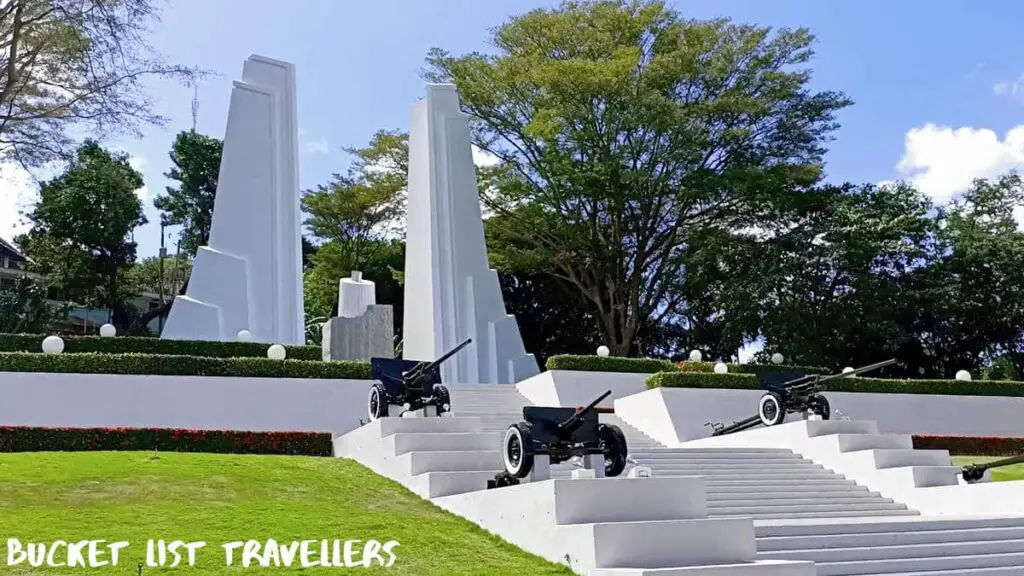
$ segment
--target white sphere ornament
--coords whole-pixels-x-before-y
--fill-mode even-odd
[[[724,374],[728,372],[728,368],[726,364],[719,362],[714,367],[714,372],[717,374]]]
[[[243,330],[238,331],[236,337],[237,341],[242,342],[251,342],[251,333],[247,330]]]
[[[771,358],[772,363],[773,363],[777,365],[782,364],[784,360],[784,356],[782,354],[777,352],[772,355]]]
[[[969,372],[965,370],[959,370],[955,376],[956,380],[963,381],[971,381],[971,376]]]
[[[610,349],[606,346],[602,345],[597,348],[597,355],[600,357],[608,357],[610,354]]]
[[[692,350],[689,355],[690,361],[694,362],[698,362],[702,361],[702,353],[698,350]]]
[[[108,338],[116,336],[117,331],[115,327],[111,323],[106,323],[101,326],[99,332],[100,337]]]
[[[286,351],[285,347],[279,344],[274,344],[268,348],[267,353],[267,358],[274,360],[284,360],[286,357]]]
[[[42,342],[42,351],[46,354],[59,354],[63,352],[64,348],[64,342],[59,336],[47,336]]]
[[[849,373],[854,372],[854,368],[850,367],[845,367],[844,369],[843,367],[842,373],[845,374]]]

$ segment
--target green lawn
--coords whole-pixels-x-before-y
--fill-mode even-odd
[[[236,551],[234,567],[225,566],[224,542],[273,539],[286,543],[304,540],[396,540],[395,561],[390,568],[374,567],[368,571],[422,576],[464,574],[497,575],[572,574],[569,570],[528,554],[460,518],[450,515],[394,483],[377,476],[352,461],[328,458],[128,452],[0,454],[0,572],[6,575],[109,574],[138,575],[137,563],[144,560],[147,539],[206,541],[206,547],[198,550],[195,567],[144,568],[143,575],[174,574],[202,576],[216,574],[322,574],[330,572],[367,572],[364,568],[297,568],[262,568],[257,564],[242,570]],[[7,565],[7,538],[30,542],[96,540],[131,541],[115,568],[36,568]],[[319,558],[319,543],[313,553]]]
[[[992,469],[992,481],[1024,480],[1024,464],[1017,464],[1013,465]],[[954,466],[963,466],[969,464],[978,464],[991,462],[1007,458],[1005,457],[963,456],[953,456],[952,460]]]

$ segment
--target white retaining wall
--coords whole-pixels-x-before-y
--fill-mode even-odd
[[[223,377],[31,373],[0,372],[0,426],[93,427],[148,427],[226,430],[331,432],[335,437],[355,429],[367,418],[366,400],[371,380],[292,379]]]
[[[626,397],[646,390],[646,380],[652,374],[554,370],[549,370],[517,383],[516,387],[518,391],[535,405],[544,406],[584,406],[592,402],[609,389],[613,393],[598,405],[611,407],[616,399]]]
[[[895,433],[954,436],[1024,436],[1024,398],[831,392],[826,391],[825,395],[831,403],[833,419],[869,420],[877,422],[880,433]],[[658,388],[615,400],[615,413],[624,420],[662,443],[673,446],[685,441],[710,436],[711,430],[705,423],[718,421],[726,425],[756,414],[758,400],[764,392],[757,390]],[[798,417],[790,414],[787,421]]]

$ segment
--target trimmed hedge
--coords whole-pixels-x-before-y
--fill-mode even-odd
[[[111,337],[60,335],[65,344],[64,353],[150,354],[178,356],[191,356],[225,358],[240,357],[256,357],[265,358],[269,344],[262,343],[178,340],[167,340],[156,338],[123,336]],[[0,334],[0,352],[41,352],[41,344],[46,335],[30,334]],[[322,350],[320,346],[302,345],[300,346],[286,346],[287,358],[298,360],[322,360]]]
[[[947,436],[913,435],[913,448],[918,449],[933,449],[948,450],[952,456],[1012,456],[1024,453],[1024,438],[1014,437],[969,437]]]
[[[129,428],[54,428],[32,427],[0,427],[0,452],[83,451],[140,451],[195,452],[233,454],[261,454],[323,456],[334,455],[331,433],[293,432],[210,431],[181,429]]]
[[[913,380],[879,379],[860,377],[849,377],[831,381],[826,384],[827,390],[838,392],[950,395],[960,396],[964,395],[1010,397],[1024,397],[1024,382],[986,380],[966,382],[954,380]],[[755,374],[716,374],[712,373],[671,371],[654,374],[646,380],[647,388],[668,387],[713,389],[760,389],[760,384]]]
[[[248,377],[277,378],[342,379],[370,380],[371,375],[369,362],[334,361],[276,360],[264,358],[226,358],[141,354],[106,354],[88,353],[51,355],[38,353],[0,352],[0,372],[34,372],[93,374]]]
[[[833,373],[826,368],[794,365],[756,364],[727,364],[729,374],[751,374],[758,375],[764,372],[795,372],[809,374],[828,374]],[[676,366],[679,371],[688,372],[714,373],[715,362],[707,362],[679,361]]]
[[[596,371],[603,372],[638,373],[653,373],[676,370],[676,366],[671,362],[667,360],[648,358],[606,357],[587,355],[556,355],[548,358],[545,365],[548,370]]]

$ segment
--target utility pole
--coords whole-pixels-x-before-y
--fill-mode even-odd
[[[165,301],[164,283],[165,279],[164,266],[167,253],[165,246],[165,230],[166,224],[165,220],[161,219],[161,237],[159,253],[159,280],[158,284],[159,290],[159,304],[161,309],[163,308]],[[160,332],[161,334],[164,325],[163,314],[161,311],[158,322]]]
[[[198,83],[194,87],[194,94],[191,107],[192,109],[192,132],[196,133],[199,104],[198,89]]]

